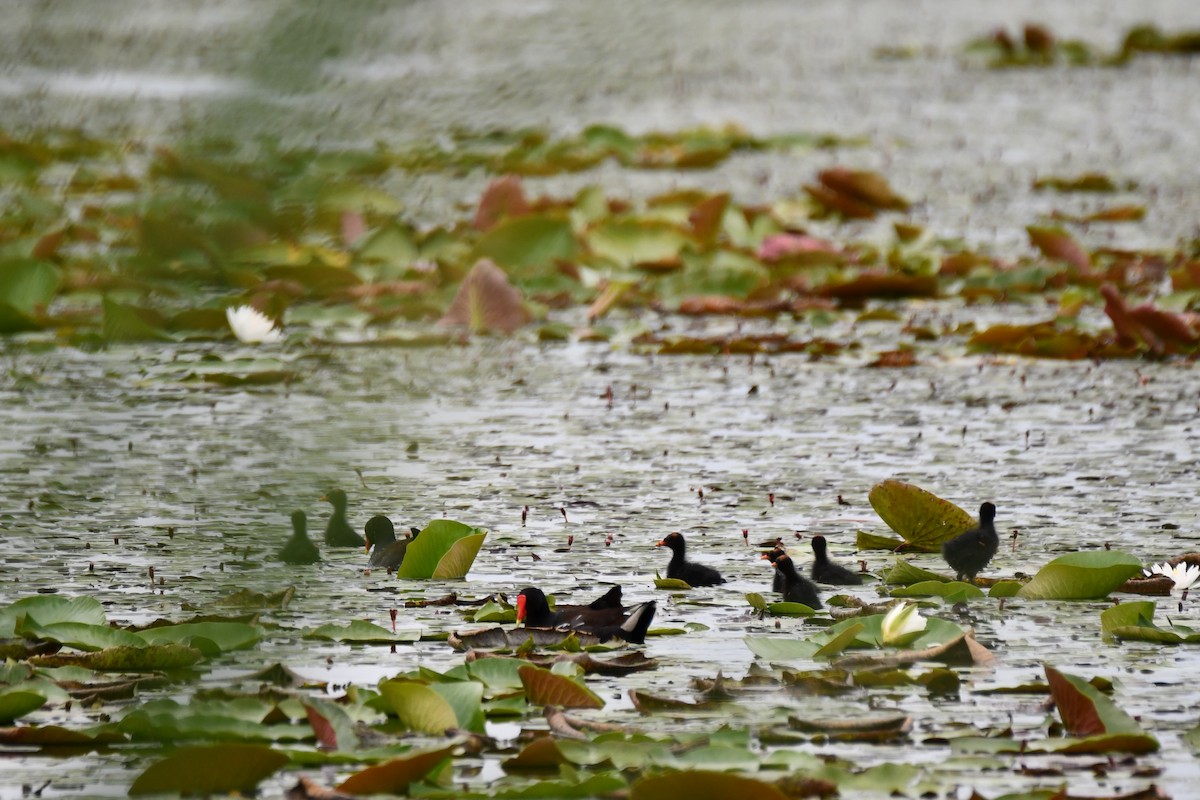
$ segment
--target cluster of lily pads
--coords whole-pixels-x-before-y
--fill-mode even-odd
[[[896,323],[896,349],[875,354],[874,366],[906,366],[917,362],[913,343],[944,339],[974,350],[1057,358],[1096,358],[1195,352],[1200,341],[1189,319],[1176,314],[1196,300],[1200,277],[1193,252],[1088,251],[1061,223],[1029,225],[1028,236],[1038,255],[982,253],[897,218],[889,244],[816,235],[833,221],[905,213],[911,204],[878,173],[840,168],[823,170],[797,194],[762,206],[739,204],[726,193],[682,189],[634,203],[589,186],[571,197],[532,197],[516,176],[499,177],[486,189],[470,217],[428,225],[410,218],[388,185],[419,166],[410,155],[381,148],[367,152],[279,151],[265,145],[251,155],[215,144],[147,151],[135,143],[92,138],[80,132],[58,132],[33,139],[0,138],[0,332],[86,347],[132,342],[202,341],[240,336],[244,341],[412,346],[453,342],[459,330],[506,333],[529,327],[542,341],[573,339],[617,341],[655,353],[802,352],[819,359],[855,350],[857,343],[777,332],[709,335],[663,332],[646,311],[739,318],[828,319],[834,316]],[[799,137],[760,141],[732,129],[645,138],[589,129],[576,141],[549,142],[521,151],[550,170],[564,151],[586,150],[636,166],[706,166],[713,158],[687,161],[701,142],[725,155],[747,147],[797,147],[821,144]],[[1044,322],[977,329],[970,323],[941,331],[903,324],[904,316],[884,301],[946,299],[975,303],[1011,300],[1027,296],[1055,297],[1059,308]],[[217,358],[214,363],[184,362],[179,379],[223,385],[301,380],[302,373],[278,359]],[[1104,224],[1136,222],[1143,208],[1125,205],[1058,222]],[[1117,189],[1115,182],[1091,174],[1045,185],[1060,191]],[[1168,276],[1176,291],[1164,306],[1126,306],[1125,296],[1154,294]],[[1082,320],[1082,309],[1103,304],[1113,329],[1091,327]],[[509,156],[471,164],[482,169],[514,169]]]
[[[607,723],[590,713],[608,704],[586,681],[588,675],[620,676],[656,668],[658,662],[637,651],[618,655],[583,632],[494,627],[431,634],[386,628],[361,620],[298,631],[263,619],[291,603],[294,588],[267,596],[243,591],[220,600],[192,619],[117,627],[94,598],[35,594],[0,608],[0,688],[0,744],[51,754],[64,748],[142,752],[157,744],[155,760],[131,783],[130,794],[249,791],[278,771],[334,766],[343,776],[335,794],[305,775],[291,792],[299,798],[414,793],[432,797],[590,797],[621,793],[646,800],[677,796],[774,798],[830,795],[840,789],[903,794],[936,789],[913,764],[889,763],[865,768],[796,748],[797,744],[826,742],[903,743],[913,729],[908,713],[837,719],[768,715],[751,731],[730,724],[699,735]],[[968,584],[915,566],[902,553],[930,551],[974,523],[966,511],[917,487],[889,479],[871,490],[871,505],[901,539],[862,535],[859,547],[901,553],[876,576],[881,603],[846,594],[828,598],[828,618],[796,603],[773,604],[750,594],[752,613],[805,617],[815,632],[799,637],[783,631],[745,636],[745,644],[761,663],[743,680],[717,679],[696,685],[694,702],[630,688],[628,697],[644,718],[713,715],[731,698],[760,696],[764,688],[833,695],[858,687],[917,687],[935,697],[965,692],[958,667],[990,666],[998,657],[937,609],[984,599],[1073,600],[1102,598],[1117,590],[1150,594],[1185,591],[1200,574],[1200,567],[1157,565],[1140,578],[1141,561],[1109,549],[1072,553],[1052,560],[1031,577]],[[442,638],[465,654],[462,663],[443,672],[421,667],[389,676],[374,686],[351,685],[335,697],[279,664],[236,676],[223,688],[195,688],[182,700],[181,688],[211,667],[245,662],[230,654],[255,648],[264,636],[336,641],[357,646],[391,646]],[[1062,672],[1046,662],[1046,683],[1012,690],[1050,694],[1066,734],[1038,738],[955,736],[951,745],[957,754],[1140,754],[1157,750],[1160,743],[1108,697],[1112,685]],[[1107,641],[1200,644],[1200,634],[1182,625],[1156,626],[1153,601],[1120,602],[1099,614],[1099,634]],[[452,522],[457,536],[416,560],[400,579],[455,577],[435,574],[459,542],[471,541],[470,554],[456,560],[455,576],[467,572],[483,538],[480,531]],[[481,754],[499,759],[505,779],[467,789],[451,783],[452,767]],[[515,611],[503,595],[465,604],[460,619],[468,623],[512,623]],[[488,736],[485,721],[526,723],[540,717],[550,729],[505,745]],[[77,702],[94,722],[85,728],[55,724]],[[661,585],[681,599],[691,590],[674,582]],[[413,543],[440,541],[429,529]],[[687,633],[659,628],[651,636]]]
[[[966,48],[968,59],[977,60],[982,59],[991,68],[1043,67],[1058,66],[1097,66],[1118,67],[1126,65],[1136,57],[1148,54],[1189,56],[1200,52],[1200,31],[1192,30],[1166,34],[1154,25],[1140,25],[1130,28],[1126,33],[1119,49],[1114,52],[1105,52],[1091,44],[1078,40],[1063,40],[1046,27],[1032,22],[1023,26],[1020,36],[1013,36],[1004,28],[997,29],[990,36],[971,41]]]

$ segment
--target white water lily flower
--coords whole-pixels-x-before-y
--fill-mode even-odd
[[[1153,565],[1148,572],[1147,575],[1160,574],[1173,579],[1175,589],[1186,591],[1200,578],[1200,566],[1190,565],[1185,562],[1181,562],[1173,566],[1167,563]]]
[[[883,644],[888,645],[897,644],[910,635],[921,632],[926,628],[927,620],[920,615],[917,605],[902,602],[891,609],[884,618],[882,622]]]
[[[282,330],[278,328],[273,320],[250,305],[235,307],[226,307],[226,314],[229,325],[237,339],[244,343],[272,343],[279,342],[283,336]]]

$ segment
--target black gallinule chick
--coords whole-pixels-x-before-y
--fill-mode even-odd
[[[792,559],[786,554],[782,554],[774,561],[774,566],[777,573],[783,576],[784,582],[783,597],[786,602],[792,602],[801,603],[813,609],[819,609],[823,607],[815,586],[798,572]]]
[[[321,560],[316,546],[308,537],[306,525],[306,516],[303,511],[297,510],[292,513],[291,517],[293,532],[291,537],[279,552],[278,556],[282,561],[292,564],[311,564]]]
[[[981,505],[979,515],[979,525],[942,544],[942,554],[948,565],[956,571],[956,580],[962,580],[965,575],[974,584],[975,577],[990,561],[998,550],[999,540],[994,524],[996,509],[992,503],[986,502]]]
[[[395,530],[388,516],[378,515],[369,520],[365,527],[366,549],[370,553],[369,566],[391,569],[398,568],[403,560],[409,545],[416,537],[418,530],[413,529],[412,536],[398,541],[395,536]]]
[[[771,551],[762,554],[760,558],[764,560],[768,560],[773,566],[779,557],[786,554],[786,550],[782,544],[776,544]],[[777,570],[774,573],[772,587],[772,591],[779,593],[784,592],[785,584],[783,574]]]
[[[635,644],[643,643],[656,609],[656,601],[645,602],[627,612],[621,605],[594,607],[598,603],[612,603],[613,591],[587,606],[559,606],[552,611],[544,594],[539,588],[527,587],[518,594],[516,620],[528,627],[549,628],[566,628],[596,635],[603,641],[616,637]]]
[[[321,499],[331,503],[334,509],[333,513],[326,527],[324,534],[325,543],[331,547],[363,547],[365,543],[364,539],[355,532],[346,519],[347,495],[343,490],[333,489],[326,493]]]
[[[861,575],[828,559],[826,539],[822,536],[818,535],[811,538],[811,545],[814,555],[814,561],[811,568],[811,576],[814,582],[837,585],[861,585],[863,581]]]
[[[655,545],[659,547],[665,546],[670,548],[673,554],[668,566],[667,573],[668,578],[680,579],[694,587],[711,586],[725,583],[726,581],[715,568],[687,561],[685,556],[686,552],[686,544],[683,536],[677,532],[672,532]]]

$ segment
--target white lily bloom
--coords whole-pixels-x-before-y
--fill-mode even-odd
[[[283,338],[282,330],[276,326],[274,321],[250,305],[236,307],[226,307],[226,315],[230,328],[238,340],[244,343],[277,343]]]
[[[920,615],[917,605],[902,602],[891,609],[884,618],[882,622],[883,643],[887,645],[896,644],[906,637],[924,630],[928,621]]]
[[[1147,574],[1160,574],[1172,579],[1174,583],[1174,589],[1187,591],[1200,577],[1200,566],[1190,565],[1185,562],[1181,562],[1173,566],[1167,563],[1153,565]]]

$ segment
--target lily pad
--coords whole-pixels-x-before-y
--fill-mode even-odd
[[[203,651],[205,648],[193,643],[197,640],[202,640],[216,646],[218,653],[250,648],[256,645],[262,636],[262,630],[255,626],[242,623],[226,622],[198,622],[156,627],[140,631],[137,635],[150,644],[162,644],[173,643],[196,646]]]
[[[897,589],[893,589],[889,594],[893,597],[939,597],[950,603],[955,603],[970,599],[979,599],[985,596],[983,591],[974,585],[959,581],[926,580],[911,584]]]
[[[381,695],[389,707],[406,727],[412,730],[433,735],[443,735],[446,731],[459,727],[459,720],[454,708],[444,697],[428,685],[411,681],[393,680],[383,683],[380,687]]]
[[[1169,628],[1161,628],[1152,621],[1157,605],[1152,601],[1136,601],[1117,604],[1101,613],[1102,634],[1105,640],[1142,641],[1165,644],[1200,644],[1200,634],[1189,627],[1173,625]]]
[[[1028,599],[1095,599],[1104,597],[1119,587],[1129,578],[1141,570],[1141,561],[1133,556],[1119,551],[1098,550],[1072,553],[1056,558],[1040,569],[1033,579],[1019,590],[1017,597]]]
[[[519,674],[530,703],[537,705],[555,705],[570,708],[603,708],[605,704],[601,698],[581,683],[577,681],[534,666],[524,666],[519,669]]]
[[[363,620],[354,620],[345,625],[329,623],[305,632],[304,639],[321,639],[360,644],[388,644],[412,642],[420,640],[419,631],[403,631],[395,633],[385,628]]]
[[[0,722],[8,723],[41,707],[48,701],[44,695],[36,692],[18,689],[0,692]]]
[[[19,617],[23,615],[30,621],[40,625],[48,625],[64,622],[71,622],[95,625],[105,625],[106,621],[104,610],[100,603],[93,598],[85,596],[74,598],[68,598],[51,595],[35,595],[17,600],[0,610],[0,637],[8,638],[16,635],[16,624]]]
[[[147,643],[136,634],[104,625],[96,625],[74,622],[63,622],[46,625],[39,625],[29,622],[28,617],[18,633],[25,636],[43,640],[59,642],[65,646],[88,652],[102,650],[109,647],[125,646],[130,647],[144,647]]]
[[[1120,738],[1106,742],[1103,750],[1091,749],[1079,750],[1075,752],[1110,752],[1116,750],[1127,752],[1150,752],[1158,749],[1157,741],[1145,733],[1134,719],[1120,709],[1108,698],[1088,682],[1076,676],[1065,674],[1046,664],[1044,669],[1053,699],[1068,733],[1082,737],[1115,736]],[[1093,747],[1100,743],[1092,742]]]
[[[690,770],[640,778],[631,785],[629,795],[630,800],[726,800],[731,797],[740,800],[787,800],[787,796],[776,786],[756,779],[729,773],[700,770]]]
[[[976,519],[956,505],[914,485],[890,479],[878,484],[871,489],[868,500],[884,522],[910,545],[928,551],[937,551],[942,543],[976,526]]]
[[[486,531],[453,520],[432,520],[409,545],[402,563],[395,572],[400,579],[445,579],[462,578],[467,574],[486,536]]]
[[[225,744],[221,745],[182,748],[147,768],[133,783],[129,790],[130,795],[177,793],[185,795],[229,794],[235,792],[250,796],[262,780],[279,770],[289,760],[287,756],[264,746],[244,744]]]
[[[385,794],[406,795],[410,784],[435,772],[452,758],[454,747],[446,747],[438,749],[413,752],[392,760],[363,770],[350,776],[337,787],[338,791],[358,795]]]
[[[30,664],[49,667],[66,666],[79,666],[98,671],[148,671],[178,669],[192,666],[204,658],[203,652],[195,648],[178,644],[166,644],[141,647],[118,646],[78,655],[63,654],[36,656],[29,659]]]

